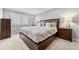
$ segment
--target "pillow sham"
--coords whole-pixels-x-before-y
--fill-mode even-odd
[[[56,27],[57,25],[57,23],[56,22],[52,22],[51,25],[51,27]]]
[[[41,23],[37,23],[37,26],[41,26]]]
[[[47,28],[48,27],[51,27],[51,23],[46,23]]]

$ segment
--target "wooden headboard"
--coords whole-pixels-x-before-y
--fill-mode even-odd
[[[48,19],[44,20],[39,21],[41,22],[47,23],[50,22],[56,22],[57,24],[57,30],[59,30],[59,19]]]

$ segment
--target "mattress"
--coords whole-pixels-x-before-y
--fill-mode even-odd
[[[55,27],[51,27],[39,26],[31,26],[27,27],[23,27],[21,31],[23,33],[31,39],[36,43],[38,43],[42,41],[51,36],[57,32],[57,28]]]

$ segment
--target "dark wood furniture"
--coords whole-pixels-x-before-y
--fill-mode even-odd
[[[7,38],[11,36],[11,19],[2,18],[1,20],[0,18],[0,39],[2,39]]]
[[[20,32],[20,37],[28,47],[32,50],[42,50],[49,46],[49,43],[50,45],[52,41],[53,42],[55,40],[57,33],[56,33],[53,35],[42,41],[38,43],[36,43],[26,35],[24,33]],[[43,20],[43,22],[56,22],[57,24],[57,30],[59,27],[59,19],[50,19],[46,20]]]
[[[58,31],[59,38],[61,38],[72,42],[72,29],[59,28],[59,33]]]

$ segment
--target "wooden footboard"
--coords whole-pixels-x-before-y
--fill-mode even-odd
[[[20,37],[28,47],[32,50],[43,50],[49,46],[49,44],[52,44],[50,43],[54,41],[56,37],[56,33],[52,36],[48,38],[41,42],[37,43],[36,43],[33,41],[27,36],[21,32],[20,33]]]

